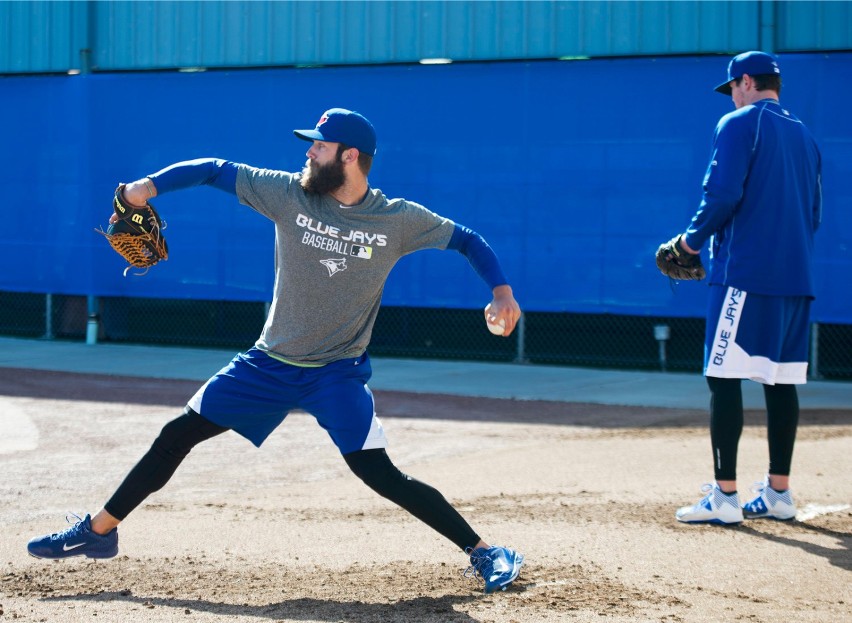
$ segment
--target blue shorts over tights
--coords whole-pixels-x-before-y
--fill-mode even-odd
[[[189,407],[213,423],[232,429],[259,447],[291,410],[302,410],[314,416],[319,424],[326,430],[342,454],[368,449],[385,448],[387,443],[381,424],[375,414],[373,394],[367,385],[373,371],[366,353],[359,357],[340,360],[320,367],[299,367],[274,359],[260,349],[253,348],[240,354],[205,383],[188,403]]]

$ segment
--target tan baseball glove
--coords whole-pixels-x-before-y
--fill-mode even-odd
[[[167,226],[151,204],[146,202],[145,206],[133,206],[124,200],[122,194],[125,184],[120,184],[114,194],[113,207],[119,221],[109,225],[106,233],[101,229],[94,230],[105,236],[111,247],[130,264],[124,271],[125,277],[130,267],[145,268],[144,272],[137,274],[144,275],[150,267],[168,258],[168,247],[162,232]]]

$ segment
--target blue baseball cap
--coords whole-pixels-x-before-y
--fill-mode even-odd
[[[750,76],[775,74],[780,76],[780,69],[776,59],[771,55],[761,51],[747,51],[736,56],[729,62],[727,70],[728,76],[727,80],[716,87],[715,91],[729,96],[733,93],[729,83],[734,80],[740,79],[743,75],[747,74]]]
[[[376,154],[376,135],[373,125],[360,113],[341,108],[333,108],[325,111],[313,130],[294,130],[294,134],[299,138],[308,141],[317,140],[345,144],[371,156]]]

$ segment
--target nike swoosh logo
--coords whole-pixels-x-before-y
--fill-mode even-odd
[[[66,543],[67,544],[63,544],[63,551],[69,551],[85,545],[85,543],[81,543],[73,545],[70,545],[70,546]]]

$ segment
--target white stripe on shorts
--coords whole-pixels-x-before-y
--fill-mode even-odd
[[[364,450],[385,448],[389,445],[381,422],[374,412],[373,416],[368,434],[361,449]]]
[[[747,379],[768,385],[783,384],[806,384],[808,362],[793,362],[781,363],[775,362],[764,356],[751,356],[736,343],[737,334],[747,296],[746,292],[729,286],[717,322],[712,351],[707,358],[707,364],[704,374],[711,377]]]

